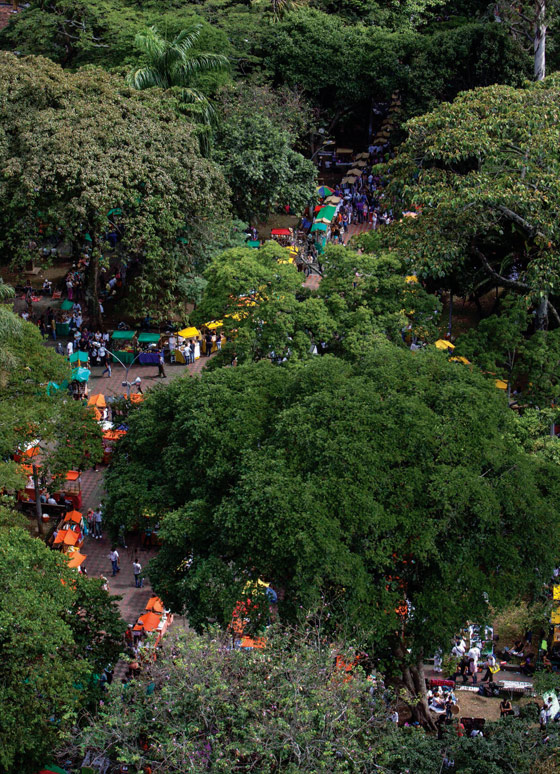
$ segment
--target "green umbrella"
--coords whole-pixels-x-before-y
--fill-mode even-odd
[[[324,232],[328,231],[328,225],[324,223],[314,223],[311,228],[311,233],[319,231]]]
[[[77,362],[80,363],[86,363],[88,360],[88,356],[86,352],[78,351],[71,354],[69,358],[70,363],[73,364]]]
[[[66,311],[71,310],[73,307],[73,302],[67,299],[62,302],[61,306],[61,310]]]
[[[334,192],[334,189],[329,188],[328,186],[322,185],[317,188],[317,192],[318,196],[322,198],[328,196]]]

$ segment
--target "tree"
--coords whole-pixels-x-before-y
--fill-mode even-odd
[[[170,41],[161,35],[154,26],[136,35],[135,46],[146,61],[145,65],[133,70],[129,75],[128,82],[136,89],[141,90],[157,87],[165,90],[173,88],[177,89],[180,101],[207,127],[216,122],[213,108],[206,96],[201,90],[194,87],[196,80],[209,73],[224,72],[229,68],[229,61],[224,55],[212,53],[195,53],[194,49],[204,27],[199,24],[189,29],[184,29]]]
[[[395,209],[417,207],[420,213],[416,219],[404,218],[387,232],[388,241],[405,255],[422,277],[430,277],[443,284],[449,276],[474,268],[477,274],[491,279],[493,283],[528,296],[536,307],[539,326],[544,327],[549,311],[559,323],[560,317],[552,301],[558,290],[558,224],[552,214],[557,206],[558,140],[558,78],[554,77],[518,90],[500,85],[461,94],[452,105],[443,105],[431,113],[408,123],[408,138],[401,148],[392,170]]]
[[[114,658],[125,626],[118,615],[115,602],[101,588],[101,581],[80,576],[68,568],[62,554],[50,550],[40,541],[18,528],[0,528],[0,581],[2,588],[0,607],[0,697],[2,704],[2,721],[0,725],[0,769],[7,772],[16,770],[30,773],[37,771],[56,745],[61,735],[75,720],[77,712],[90,698],[92,674],[100,664],[107,665],[109,658]],[[92,640],[84,637],[83,627],[86,621]],[[97,610],[91,603],[91,598],[97,598]]]
[[[293,149],[294,137],[278,126],[266,112],[248,110],[241,102],[236,110],[232,110],[220,124],[216,134],[216,147],[212,157],[220,164],[233,195],[232,200],[239,218],[246,221],[254,221],[259,218],[266,218],[270,212],[290,204],[293,213],[301,212],[315,194],[316,170],[312,162]]]
[[[134,418],[108,478],[107,516],[115,523],[125,514],[139,516],[138,505],[160,523],[163,546],[148,570],[155,589],[174,610],[186,612],[192,625],[202,629],[210,618],[226,625],[248,579],[263,578],[285,593],[278,611],[283,621],[297,621],[303,612],[326,602],[333,634],[375,654],[382,671],[420,702],[412,707],[413,714],[428,724],[422,668],[423,658],[448,640],[468,620],[487,621],[490,608],[538,587],[555,562],[554,545],[560,530],[560,518],[555,502],[560,482],[558,467],[521,451],[513,437],[513,418],[502,395],[477,372],[451,362],[435,348],[414,353],[380,339],[354,364],[329,356],[278,368],[266,362],[219,370],[150,395]]]
[[[45,476],[63,477],[69,469],[85,470],[102,459],[101,431],[91,411],[62,391],[49,396],[47,388],[50,381],[60,383],[71,378],[71,369],[67,361],[45,346],[37,327],[27,322],[0,305],[0,335],[2,342],[0,357],[0,450],[2,481],[5,491],[14,493],[24,485],[26,477],[21,475],[20,468],[12,459],[18,450],[32,443],[40,448],[40,473]],[[38,528],[43,531],[39,513]]]
[[[3,53],[0,58],[2,77],[2,96],[6,105],[0,124],[4,173],[0,188],[2,245],[5,255],[13,261],[26,259],[28,239],[37,237],[39,212],[50,233],[59,229],[79,246],[88,236],[92,250],[87,297],[94,324],[100,315],[97,297],[99,263],[110,248],[105,240],[109,210],[120,210],[119,223],[124,234],[119,246],[120,257],[130,265],[127,280],[135,291],[128,299],[130,313],[181,308],[178,279],[193,268],[209,243],[221,236],[228,217],[228,189],[217,167],[201,157],[190,125],[177,119],[172,106],[160,92],[138,93],[124,86],[121,79],[92,68],[72,74],[43,59],[19,58]]]

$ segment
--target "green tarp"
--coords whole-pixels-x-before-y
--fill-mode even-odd
[[[71,354],[69,360],[71,364],[78,362],[82,363],[86,363],[88,360],[88,353],[79,351]]]
[[[160,339],[160,334],[156,333],[146,332],[141,332],[138,337],[138,342],[143,343],[158,343]]]
[[[311,233],[319,231],[324,232],[328,231],[328,225],[324,223],[314,223],[311,228]]]
[[[90,375],[90,371],[85,368],[79,367],[72,370],[71,377],[71,381],[84,382],[88,382]]]
[[[260,246],[260,241],[256,240],[251,240],[247,242],[247,246],[253,248],[259,248]]]
[[[325,206],[315,216],[317,220],[326,219],[332,221],[336,213],[336,206]]]
[[[136,331],[129,331],[117,330],[113,332],[111,338],[114,340],[131,340],[136,335]]]
[[[60,308],[64,311],[72,310],[73,306],[73,302],[67,299],[62,302],[62,303]]]

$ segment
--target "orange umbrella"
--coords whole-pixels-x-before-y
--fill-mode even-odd
[[[129,397],[125,392],[124,396],[125,398],[129,398],[131,402],[135,403],[139,403],[143,401],[144,398],[142,394],[137,393],[131,394]]]
[[[98,408],[106,408],[106,403],[105,396],[102,394],[94,394],[89,397],[88,406],[94,406]]]
[[[75,510],[68,512],[65,517],[63,522],[72,522],[76,524],[80,524],[82,519],[82,513]]]
[[[156,614],[152,612],[148,612],[139,617],[138,621],[143,627],[144,631],[149,632],[154,631],[159,625],[162,616]]]
[[[164,607],[163,609],[163,604],[159,597],[154,596],[148,600],[148,602],[146,605],[146,611],[152,611],[156,613],[163,613]]]
[[[84,562],[87,557],[79,552],[74,552],[71,557],[68,563],[68,567],[72,568],[76,568],[80,566]]]

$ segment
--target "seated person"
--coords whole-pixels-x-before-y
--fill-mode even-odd
[[[515,714],[510,700],[504,697],[500,703],[500,717]]]

